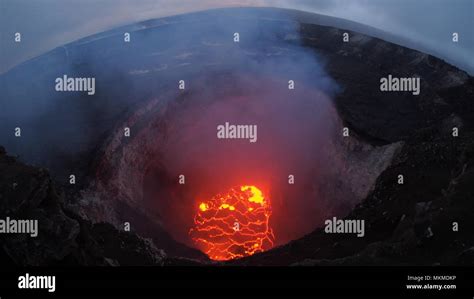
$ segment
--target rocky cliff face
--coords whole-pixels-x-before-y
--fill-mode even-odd
[[[38,236],[34,238],[24,234],[0,234],[1,241],[0,260],[3,265],[43,266],[50,265],[161,265],[166,261],[166,254],[161,250],[157,249],[151,241],[139,237],[133,233],[119,231],[109,224],[105,223],[92,224],[65,207],[64,194],[57,189],[46,170],[25,165],[19,162],[14,158],[7,155],[4,148],[0,146],[0,220],[9,217],[13,219],[38,219]]]

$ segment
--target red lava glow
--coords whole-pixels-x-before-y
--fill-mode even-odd
[[[196,246],[209,256],[211,259],[220,261],[234,259],[252,255],[258,252],[262,252],[273,248],[275,238],[272,230],[269,225],[269,219],[271,215],[271,205],[269,199],[264,197],[262,191],[255,186],[241,186],[232,188],[225,194],[219,194],[207,201],[199,202],[194,220],[195,227],[191,229],[189,233]]]

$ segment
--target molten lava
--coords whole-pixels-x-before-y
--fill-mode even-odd
[[[199,203],[196,215],[194,219],[195,227],[190,230],[190,235],[197,247],[207,254],[212,260],[228,260],[242,257],[252,255],[257,252],[265,251],[273,247],[274,241],[274,235],[272,230],[269,225],[269,220],[271,213],[271,208],[270,201],[263,194],[261,190],[254,186],[242,186],[240,187],[232,188],[225,194],[218,194],[208,201]]]

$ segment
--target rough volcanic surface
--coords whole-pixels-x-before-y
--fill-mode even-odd
[[[472,185],[474,173],[473,163],[474,159],[473,132],[453,141],[450,137],[429,139],[420,135],[416,135],[406,143],[389,168],[384,171],[377,181],[374,191],[348,215],[348,219],[366,219],[366,236],[362,238],[325,234],[324,229],[320,229],[300,239],[271,251],[247,258],[235,263],[250,265],[431,265],[472,265],[474,261],[472,235],[469,228],[473,225]],[[453,232],[453,221],[465,227],[465,231]],[[396,179],[399,173],[403,173],[406,180],[404,185],[398,185]],[[437,134],[434,130],[429,134]]]
[[[58,191],[46,170],[22,164],[12,157],[6,155],[4,147],[0,147],[0,216],[3,220],[7,216],[14,219],[38,219],[40,233],[35,239],[24,235],[1,235],[1,244],[0,259],[3,265],[43,266],[50,265],[161,265],[165,262],[166,256],[163,251],[156,248],[153,243],[134,234],[118,231],[112,225],[105,223],[93,224],[83,219],[73,212],[65,208],[64,199],[64,193]]]
[[[205,128],[210,124],[200,118],[219,120],[211,108],[221,104],[235,112],[232,99],[243,97],[251,100],[244,108],[257,115],[268,110],[280,118],[286,109],[300,119],[282,118],[289,128],[299,128],[300,120],[307,124],[305,132],[321,143],[308,143],[306,147],[292,147],[274,140],[274,148],[241,151],[253,155],[259,169],[265,169],[264,158],[280,161],[273,164],[272,173],[289,173],[283,167],[289,156],[278,154],[278,148],[287,150],[311,177],[297,194],[321,209],[296,204],[286,222],[275,223],[277,243],[274,249],[226,263],[241,265],[474,265],[473,215],[474,147],[474,79],[464,72],[432,56],[379,39],[384,33],[368,27],[337,19],[292,11],[265,9],[233,9],[211,11],[144,22],[90,37],[61,47],[17,67],[0,77],[10,102],[0,113],[6,125],[0,128],[7,151],[20,157],[14,158],[0,151],[0,217],[38,218],[42,233],[35,239],[18,236],[2,236],[1,263],[26,265],[70,264],[89,265],[147,265],[216,264],[195,248],[187,235],[198,203],[197,197],[209,198],[220,190],[208,182],[219,182],[222,186],[235,185],[231,175],[241,173],[241,153],[232,153],[234,164],[217,158],[216,166],[231,165],[226,171],[202,172],[200,161],[206,161],[205,150],[178,155],[177,149],[193,150],[197,138],[182,128]],[[99,84],[94,100],[80,94],[67,96],[53,92],[51,81],[65,73],[78,76],[95,76]],[[323,220],[333,216],[366,220],[365,238],[347,235],[328,235],[320,227]],[[421,78],[421,94],[415,97],[408,93],[382,93],[379,88],[379,79],[388,75]],[[182,190],[176,185],[181,165],[192,165],[188,172],[209,190]],[[286,86],[288,78],[295,79],[297,88],[291,96],[296,100],[310,94],[316,102],[297,102],[303,109],[293,111],[284,100],[289,95]],[[285,220],[284,205],[288,190],[272,188],[273,216]],[[19,143],[6,128],[14,127],[22,119],[24,135]],[[259,117],[266,127],[281,129],[271,117]],[[123,30],[133,33],[133,43],[122,45]],[[72,186],[67,183],[71,168],[77,176],[77,184]],[[236,45],[231,38],[236,30],[241,33],[241,41]],[[342,32],[350,32],[351,43],[342,43]],[[178,80],[186,80],[186,91],[177,91]],[[132,232],[123,232],[123,223],[132,222]],[[247,120],[246,116],[222,113],[237,120]],[[123,138],[124,126],[131,129],[131,138]],[[341,132],[345,125],[352,136],[343,138]],[[451,136],[454,125],[460,129],[459,137]],[[396,184],[399,173],[404,175],[404,185]],[[452,222],[459,223],[459,232],[452,232]],[[261,184],[277,185],[275,179]],[[258,171],[253,180],[262,180]],[[261,99],[264,105],[251,105]],[[301,220],[295,216],[307,213]]]

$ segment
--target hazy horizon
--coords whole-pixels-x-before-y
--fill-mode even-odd
[[[225,7],[245,6],[256,7],[273,7],[294,9],[337,17],[357,22],[383,30],[403,38],[416,41],[422,48],[429,49],[438,56],[472,74],[474,73],[474,32],[474,0],[421,0],[416,2],[407,0],[394,1],[388,0],[373,1],[367,0],[292,0],[206,0],[200,1],[182,0],[178,1],[166,0],[102,0],[98,1],[90,0],[44,0],[40,1],[18,0],[0,0],[0,74],[21,63],[72,41],[121,26],[145,20],[192,12]],[[13,42],[15,32],[22,32],[22,40],[20,44]],[[458,43],[451,42],[452,32],[459,32],[460,39]]]

